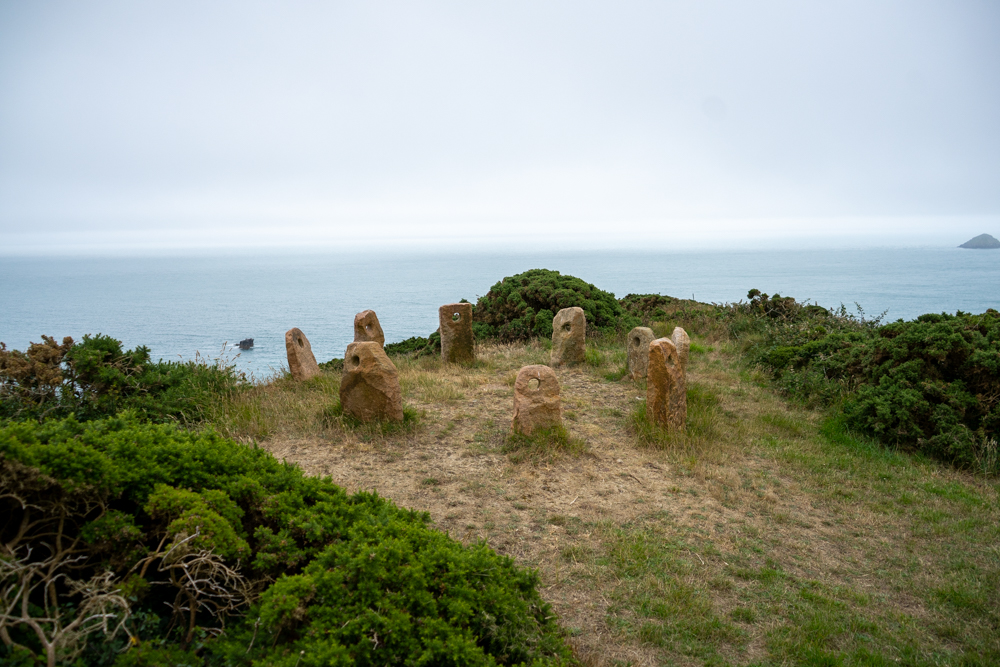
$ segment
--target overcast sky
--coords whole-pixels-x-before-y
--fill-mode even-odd
[[[958,243],[981,231],[1000,236],[1000,1],[745,2],[176,2],[31,2],[0,0],[0,247],[4,249],[325,245],[367,240],[614,244],[711,244],[723,236],[779,241],[816,235]]]

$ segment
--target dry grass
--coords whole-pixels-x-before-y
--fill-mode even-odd
[[[278,457],[297,462],[311,474],[328,475],[349,490],[373,489],[401,505],[428,511],[440,529],[463,541],[485,540],[495,549],[541,571],[544,595],[557,610],[581,662],[588,665],[721,664],[987,664],[1000,658],[1000,508],[997,485],[929,462],[885,450],[851,436],[824,414],[785,403],[723,342],[695,336],[689,372],[689,429],[681,435],[652,430],[642,418],[643,385],[619,380],[625,348],[612,338],[595,342],[583,367],[558,370],[567,440],[580,446],[553,449],[542,456],[520,456],[508,446],[514,376],[522,365],[547,362],[546,344],[482,346],[471,369],[433,359],[396,359],[406,402],[421,415],[413,430],[389,435],[366,435],[323,421],[322,414],[336,398],[339,377],[329,374],[301,385],[282,379],[230,397],[219,405],[218,428],[232,437],[258,440]]]

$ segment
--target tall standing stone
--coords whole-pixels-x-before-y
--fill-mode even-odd
[[[369,341],[376,342],[384,347],[385,337],[376,314],[374,310],[366,310],[356,314],[354,321],[354,342],[364,342]]]
[[[690,346],[690,338],[684,329],[680,327],[675,327],[672,332],[671,339],[676,348],[681,365],[686,373],[689,358]]]
[[[647,381],[647,415],[650,420],[666,428],[674,430],[683,430],[686,425],[686,384],[685,371],[680,361],[677,349],[669,338],[661,338],[650,342]]]
[[[630,377],[634,380],[646,377],[649,359],[649,344],[654,340],[655,336],[651,328],[647,327],[634,327],[627,336],[627,360]]]
[[[555,427],[562,425],[559,382],[554,372],[548,365],[530,365],[521,368],[516,378],[514,388],[514,409],[511,429],[526,435],[530,435],[539,429]]]
[[[585,358],[585,344],[586,316],[582,308],[578,307],[563,308],[553,317],[553,324],[551,366],[572,365],[582,363]]]
[[[303,381],[319,375],[320,371],[308,340],[301,330],[297,328],[291,328],[285,335],[286,352],[290,372],[293,378],[298,381]]]
[[[454,303],[444,305],[439,308],[439,320],[442,351],[442,359],[447,362],[460,363],[472,363],[475,359],[472,325],[472,303]]]
[[[385,352],[382,346],[373,341],[349,343],[345,353],[344,366],[339,394],[343,412],[364,422],[387,420],[392,421],[403,421],[402,397],[398,371]]]

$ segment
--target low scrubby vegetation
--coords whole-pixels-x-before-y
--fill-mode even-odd
[[[193,432],[125,416],[82,423],[74,419],[20,422],[0,428],[0,514],[2,522],[3,615],[0,625],[6,664],[60,663],[138,665],[195,664],[211,665],[488,664],[562,664],[569,656],[549,608],[538,595],[536,575],[479,543],[467,547],[430,528],[425,514],[401,509],[371,493],[346,494],[328,479],[311,477],[256,448],[236,444],[209,431]]]
[[[808,403],[830,406],[845,416],[848,427],[874,437],[887,445],[920,452],[986,474],[1000,473],[997,440],[1000,435],[1000,314],[992,310],[982,314],[925,314],[913,320],[882,324],[882,317],[866,318],[863,309],[852,315],[842,306],[834,312],[815,306],[801,304],[788,297],[772,297],[752,289],[749,302],[732,307],[730,328],[751,362],[767,368],[774,382],[789,396]]]
[[[613,294],[602,290],[576,277],[562,275],[557,271],[535,269],[507,277],[493,285],[485,296],[479,298],[474,310],[475,331],[479,338],[493,338],[503,342],[521,341],[536,336],[547,337],[552,335],[552,321],[555,313],[564,308],[579,307],[585,312],[589,329],[612,331],[622,328],[626,331],[637,323],[624,309]]]
[[[43,342],[31,344],[26,352],[9,350],[0,342],[0,419],[29,419],[62,418],[73,414],[79,421],[104,417],[130,409],[153,422],[175,421],[192,424],[205,420],[207,406],[216,396],[247,384],[246,378],[232,366],[206,363],[200,360],[181,362],[151,362],[148,348],[140,346],[132,350],[123,350],[121,342],[109,336],[99,334],[94,336],[86,335],[76,344],[71,337],[65,337],[60,345],[53,337],[43,336]]]

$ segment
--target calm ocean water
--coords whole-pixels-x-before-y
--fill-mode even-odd
[[[197,353],[217,358],[227,340],[231,345],[245,337],[255,337],[255,348],[236,357],[237,366],[262,378],[285,366],[284,331],[297,326],[308,336],[318,362],[341,356],[353,336],[353,314],[370,307],[377,312],[389,343],[436,330],[438,305],[465,298],[473,302],[500,278],[532,268],[549,268],[579,277],[621,297],[629,293],[656,293],[720,303],[742,300],[751,287],[833,307],[858,302],[870,316],[888,310],[887,319],[909,319],[926,312],[977,312],[1000,307],[1000,251],[973,251],[954,248],[877,248],[873,249],[676,253],[584,251],[558,254],[489,253],[405,254],[368,253],[116,258],[50,257],[0,257],[0,339],[11,349],[24,349],[43,334],[61,337],[101,332],[122,340],[125,346],[147,345],[156,359],[192,358]]]

